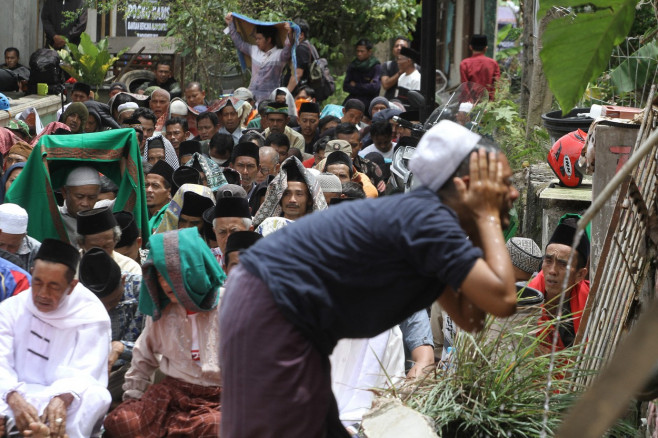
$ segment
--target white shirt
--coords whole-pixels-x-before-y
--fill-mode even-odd
[[[392,146],[389,151],[385,153],[376,148],[377,147],[373,144],[372,144],[367,147],[359,152],[359,156],[364,157],[369,154],[373,152],[378,153],[384,157],[385,159],[392,160],[394,153],[394,147],[393,143]]]
[[[398,87],[403,87],[411,91],[413,90],[420,91],[421,85],[421,75],[418,70],[414,70],[414,72],[410,74],[405,73],[401,74],[398,80]]]

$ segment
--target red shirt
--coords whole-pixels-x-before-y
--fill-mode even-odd
[[[487,57],[483,54],[477,53],[468,58],[464,59],[460,64],[460,74],[461,82],[473,82],[486,87],[489,92],[490,101],[494,99],[495,83],[500,79],[500,69],[498,64],[494,59]]]
[[[590,289],[589,281],[583,280],[574,286],[570,293],[570,299],[569,303],[573,321],[574,333],[578,332],[580,322]],[[528,283],[528,287],[534,288],[545,294],[545,284],[543,271],[540,271],[539,274]],[[543,337],[547,343],[552,344],[553,331],[553,327],[549,327],[537,334],[538,336]],[[553,318],[548,314],[544,308],[538,324],[544,324]],[[558,336],[557,350],[561,350],[565,348],[561,338]]]
[[[303,166],[306,168],[312,168],[315,164],[315,158],[313,157],[310,158],[302,162]]]

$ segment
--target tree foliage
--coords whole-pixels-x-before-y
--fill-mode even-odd
[[[589,83],[598,77],[608,66],[608,61],[614,47],[623,41],[632,26],[637,0],[600,0],[595,3],[584,3],[579,0],[540,0],[539,18],[543,17],[551,7],[559,7],[565,15],[549,22],[542,36],[543,46],[540,55],[549,85],[564,113],[569,112],[583,95]]]
[[[311,40],[321,55],[334,64],[339,64],[351,59],[352,53],[345,54],[344,46],[352,46],[359,38],[367,38],[374,42],[384,41],[399,35],[409,36],[413,31],[420,16],[420,5],[414,0],[340,0],[334,3],[323,0],[229,0],[221,2],[214,0],[169,0],[165,2],[150,0],[87,0],[97,9],[107,12],[114,6],[123,11],[129,3],[137,3],[147,8],[166,4],[171,8],[168,21],[169,35],[177,38],[180,54],[186,57],[186,80],[198,80],[211,89],[222,88],[218,82],[218,74],[229,65],[238,63],[234,47],[229,37],[223,33],[225,13],[236,12],[265,21],[293,20],[303,18],[309,23]]]

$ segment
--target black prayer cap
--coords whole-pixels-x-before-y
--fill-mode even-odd
[[[251,216],[248,202],[246,198],[238,197],[223,197],[216,202],[214,213],[214,218],[223,217],[232,217],[251,218]]]
[[[258,240],[262,238],[261,234],[251,231],[240,231],[230,234],[228,237],[224,253],[225,259],[230,252],[241,251],[246,249],[255,244]]]
[[[274,114],[281,113],[287,116],[288,114],[288,104],[284,102],[269,102],[266,107],[265,110],[265,114]]]
[[[567,217],[559,223],[549,241],[547,246],[554,243],[561,244],[572,247],[576,232],[578,219],[574,217]],[[590,251],[590,243],[585,232],[583,235],[575,249],[581,256],[585,263],[589,257]]]
[[[402,47],[399,54],[410,59],[415,63],[419,64],[420,62],[420,54],[415,50],[408,47]]]
[[[172,167],[168,163],[163,160],[158,160],[147,174],[156,174],[162,176],[168,183],[171,187],[173,184],[173,175],[174,171]]]
[[[202,217],[204,211],[212,207],[214,202],[211,199],[193,192],[186,192],[183,197],[183,205],[181,209],[180,214],[196,217]]]
[[[147,140],[147,147],[150,149],[165,149],[164,142],[161,136],[157,136],[149,140]]]
[[[77,233],[81,235],[90,235],[100,233],[116,227],[118,224],[110,208],[108,206],[102,207],[84,211],[78,213],[77,220]]]
[[[227,182],[231,185],[240,185],[241,183],[241,174],[236,170],[228,167],[224,167],[222,171],[225,178]]]
[[[180,143],[178,151],[179,153],[179,157],[182,157],[186,155],[192,155],[195,153],[201,153],[201,142],[194,140],[187,140]]]
[[[188,166],[181,166],[173,172],[172,177],[172,184],[171,191],[172,197],[176,193],[181,186],[185,184],[195,184],[200,185],[201,178],[198,170],[192,167]]]
[[[207,242],[211,240],[215,242],[216,238],[212,224],[214,217],[214,206],[209,208],[203,212],[202,217],[203,220],[202,233]]]
[[[39,249],[34,259],[63,264],[67,266],[74,271],[77,271],[78,264],[80,257],[78,250],[68,243],[55,239],[48,238],[43,240]]]
[[[345,153],[341,151],[335,151],[330,153],[326,159],[324,172],[330,165],[337,164],[343,164],[347,165],[351,176],[353,175],[353,171],[352,162],[351,158]]]
[[[299,113],[314,113],[319,114],[320,112],[320,108],[318,104],[314,102],[305,102],[301,104],[300,108]]]
[[[420,114],[418,110],[412,110],[401,113],[398,117],[404,120],[411,122],[418,122],[420,119]]]
[[[79,281],[99,298],[102,298],[109,295],[116,290],[120,283],[121,279],[121,270],[117,263],[101,248],[92,248],[84,254],[80,262],[79,273]]]
[[[259,165],[259,147],[251,142],[241,142],[234,147],[231,159],[231,163],[234,163],[237,158],[242,156],[246,156],[254,158],[256,160],[256,164]]]
[[[287,159],[284,163],[284,167],[286,171],[287,175],[287,181],[293,181],[302,182],[306,183],[306,181],[296,162],[297,161],[296,157],[291,159]]]
[[[76,82],[73,86],[72,91],[80,91],[86,94],[86,95],[90,95],[91,91],[91,86],[85,83],[80,82]]]
[[[116,245],[116,248],[120,248],[129,246],[133,244],[139,236],[139,230],[135,222],[133,214],[131,212],[123,211],[113,213],[116,220],[121,229],[121,238]]]

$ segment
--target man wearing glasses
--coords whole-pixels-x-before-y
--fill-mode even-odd
[[[561,219],[546,247],[541,269],[538,275],[528,283],[529,287],[539,290],[544,294],[544,306],[540,324],[544,324],[557,316],[561,293],[565,293],[563,316],[569,316],[568,320],[560,323],[558,330],[559,334],[557,348],[559,350],[572,346],[577,332],[590,288],[588,277],[588,264],[590,245],[588,237],[584,234],[575,248],[576,253],[570,271],[566,270],[576,231],[579,215],[565,215]],[[554,326],[547,327],[539,333],[548,345],[552,344]],[[568,273],[567,287],[563,290],[564,280]]]

